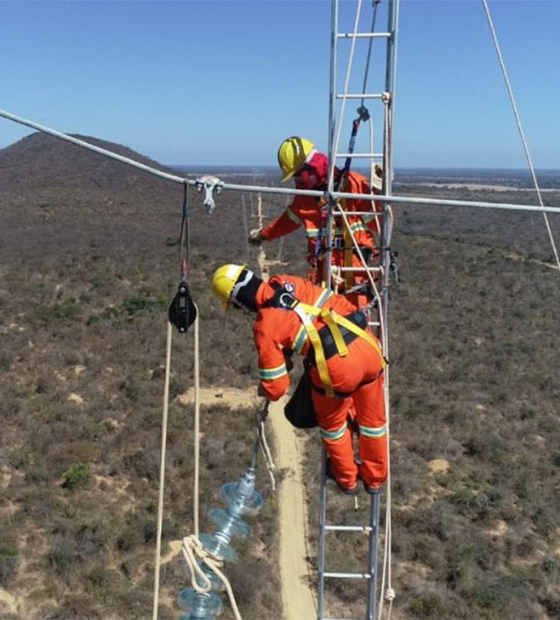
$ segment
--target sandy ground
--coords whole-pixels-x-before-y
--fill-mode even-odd
[[[282,588],[283,611],[282,620],[313,620],[316,616],[316,602],[314,598],[314,588],[310,586],[310,568],[306,558],[310,555],[307,551],[308,538],[307,533],[307,516],[305,490],[303,485],[302,448],[294,429],[285,418],[283,410],[286,397],[275,403],[270,404],[268,423],[273,429],[275,441],[275,463],[278,469],[287,472],[280,486],[279,492],[280,572]],[[257,258],[263,280],[268,280],[270,263],[261,244]],[[263,225],[260,194],[259,196],[258,210],[259,216],[259,228]]]
[[[0,613],[2,610],[9,613],[17,613],[18,610],[15,597],[10,594],[6,591],[0,588]]]
[[[271,403],[269,421],[274,431],[276,452],[275,458],[277,468],[287,472],[279,488],[280,567],[283,607],[283,620],[313,620],[316,616],[316,603],[314,595],[314,589],[310,584],[310,571],[307,559],[307,509],[303,484],[301,456],[302,446],[292,427],[283,414],[284,399],[276,403]]]
[[[235,388],[200,388],[199,393],[200,405],[225,404],[233,409],[255,407],[259,400],[255,387],[243,390]],[[177,402],[182,405],[187,406],[194,403],[194,388],[189,388],[185,393],[177,396]]]

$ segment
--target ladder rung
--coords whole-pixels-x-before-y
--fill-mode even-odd
[[[364,38],[365,39],[370,38],[368,39],[375,38],[387,38],[391,37],[391,32],[371,32],[369,33],[337,33],[337,38],[340,39]]]
[[[370,532],[374,529],[369,526],[344,526],[330,525],[326,525],[325,528],[326,531],[349,531]]]
[[[383,153],[339,153],[334,157],[339,158],[345,158],[349,157],[356,158],[383,158]]]
[[[337,94],[336,98],[339,99],[382,99],[383,95],[379,93],[365,93],[363,94]]]
[[[328,618],[324,618],[321,620],[359,620],[357,619],[344,619]]]
[[[373,272],[380,272],[382,271],[382,267],[339,267],[340,272],[362,272],[366,271]]]
[[[372,580],[372,574],[366,573],[346,573],[326,572],[322,574],[326,578],[350,579],[361,580]]]
[[[382,217],[389,212],[385,211],[381,212],[367,211],[344,211],[344,215],[361,216],[367,216]],[[340,216],[343,212],[336,210],[332,212],[335,215]],[[373,194],[371,200],[375,200],[375,196]]]

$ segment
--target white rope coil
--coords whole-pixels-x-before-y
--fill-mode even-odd
[[[197,536],[192,535],[184,538],[182,548],[183,556],[191,574],[191,585],[194,590],[202,594],[207,594],[211,589],[211,582],[207,574],[201,569],[200,565],[202,562],[218,577],[225,587],[236,620],[242,620],[235,598],[234,594],[228,579],[222,571],[223,561],[217,558],[202,546]],[[200,585],[197,576],[204,582],[204,585]]]
[[[268,442],[265,431],[265,421],[268,415],[269,400],[265,400],[264,407],[258,410],[256,416],[257,436],[258,434],[259,445],[267,468],[267,472],[270,478],[272,491],[276,492],[276,483],[275,474],[276,468]]]

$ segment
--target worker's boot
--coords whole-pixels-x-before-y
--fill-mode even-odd
[[[340,483],[336,478],[331,468],[331,460],[328,456],[326,459],[326,477],[332,480],[336,483],[338,487],[341,492],[347,495],[353,495],[357,493],[358,489],[357,483],[352,487],[350,488]]]

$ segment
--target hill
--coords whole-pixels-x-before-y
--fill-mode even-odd
[[[132,171],[117,162],[76,163],[81,156],[72,145],[43,143],[33,136],[2,152],[0,234],[0,588],[15,598],[0,605],[3,620],[115,620],[150,617],[166,309],[177,284],[177,240],[183,188]],[[397,208],[393,248],[399,251],[403,283],[391,289],[391,373],[393,409],[395,602],[393,617],[399,620],[480,618],[486,620],[554,618],[560,614],[560,544],[557,517],[560,507],[558,334],[559,276],[545,263],[550,254],[540,218],[407,206]],[[257,198],[224,192],[214,216],[206,216],[197,193],[191,195],[191,288],[200,308],[202,385],[250,388],[258,379],[248,316],[225,312],[211,298],[209,282],[213,269],[227,260],[254,262],[254,252],[245,241]],[[192,410],[176,397],[192,386],[193,356],[191,333],[175,340],[164,545],[192,531]],[[238,567],[228,567],[245,620],[280,619],[276,566],[275,502],[264,475],[258,482],[268,501],[246,541],[238,546],[242,559]],[[242,472],[252,444],[251,412],[213,405],[204,409],[202,453],[203,529],[206,509],[218,505],[217,490]],[[305,273],[303,241],[300,233],[266,247],[268,256],[290,261],[273,269]],[[163,571],[162,620],[177,616],[174,595],[188,583],[177,557]],[[307,449],[311,531],[315,531],[318,438],[311,432]],[[343,615],[361,593],[346,583],[329,594],[330,609]],[[330,558],[348,565],[351,554],[359,562],[363,544],[346,541]],[[496,197],[488,192],[439,188],[440,197]],[[286,199],[263,198],[269,219],[282,210]],[[338,522],[360,517],[342,497]],[[525,200],[513,190],[507,201]]]
[[[134,188],[144,192],[153,186],[155,177],[142,174],[135,169],[117,161],[111,160],[73,144],[65,142],[50,135],[38,132],[30,135],[0,151],[0,186],[11,191],[21,190],[26,191],[52,187],[71,188],[82,191],[101,190],[119,192]],[[173,171],[125,146],[91,137],[77,134],[70,134],[75,138],[165,172]]]

